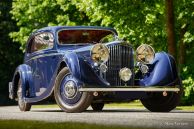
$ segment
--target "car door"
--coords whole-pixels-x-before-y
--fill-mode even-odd
[[[54,73],[57,65],[57,61],[56,55],[57,51],[53,48],[54,44],[54,39],[52,33],[48,32],[44,32],[36,35],[31,39],[29,45],[28,50],[26,55],[28,60],[27,59],[26,64],[30,65],[32,69],[32,73],[35,91],[36,91],[36,96],[40,96],[50,88],[52,88],[51,85],[52,76]]]

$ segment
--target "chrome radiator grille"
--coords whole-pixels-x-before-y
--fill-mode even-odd
[[[133,51],[131,46],[122,44],[116,44],[118,45],[108,46],[110,53],[110,57],[107,63],[106,64],[108,68],[108,70],[104,76],[104,80],[105,78],[111,85],[112,86],[123,86],[127,83],[127,85],[132,85],[133,83],[133,79],[131,79],[126,83],[121,80],[119,76],[119,73],[120,69],[126,67],[131,69],[133,74]]]

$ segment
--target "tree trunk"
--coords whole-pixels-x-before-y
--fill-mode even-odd
[[[183,71],[182,70],[182,67],[185,62],[185,57],[186,53],[185,48],[185,44],[183,40],[184,36],[184,34],[185,34],[188,27],[188,23],[184,28],[181,29],[180,34],[179,50],[178,56],[179,55],[178,61],[179,67],[179,72]]]
[[[168,46],[168,53],[172,55],[176,60],[176,46],[175,39],[174,24],[174,20],[173,5],[173,0],[167,0],[165,1],[166,3],[166,8],[167,24],[167,39],[168,37],[167,41],[168,43],[167,42]]]

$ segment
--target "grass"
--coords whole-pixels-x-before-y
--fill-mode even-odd
[[[139,109],[145,109],[143,105],[138,101],[132,101],[134,102],[124,103],[114,103],[106,104],[105,107],[110,108],[130,108],[128,109],[132,108],[136,108],[134,109],[139,108],[137,109],[141,108]]]
[[[190,106],[177,106],[176,109],[177,110],[192,111],[194,111],[194,105]]]
[[[81,123],[71,122],[64,122],[58,123],[50,122],[34,121],[18,120],[0,120],[0,129],[32,129],[147,129],[145,128],[128,127],[118,126],[111,126],[92,124]]]
[[[112,108],[111,107],[115,108],[113,107],[117,108],[115,107],[120,108],[130,108],[128,109],[132,108],[135,109],[133,108],[138,109],[145,109],[145,108],[141,103],[141,102],[137,100],[129,103],[114,103],[108,104],[104,107]],[[190,106],[177,106],[176,109],[177,110],[192,111],[194,111],[194,105]]]
[[[132,101],[134,102],[126,103],[115,103],[105,104],[105,108],[130,108],[128,109],[133,108],[144,108],[142,104],[138,101]],[[58,105],[54,104],[51,104],[47,105],[33,105],[33,108],[58,108]]]
[[[115,103],[105,104],[105,108],[119,108],[134,109],[145,109],[145,108],[141,103],[141,102],[137,100],[132,102],[126,103]],[[192,106],[178,106],[177,105],[176,110],[193,111],[194,111],[194,105]],[[58,108],[58,105],[54,104],[50,105],[34,105],[33,108]]]

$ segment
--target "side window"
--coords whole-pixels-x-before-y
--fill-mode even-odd
[[[52,34],[48,32],[44,32],[46,33],[42,33],[37,35],[33,38],[31,42],[32,42],[31,45],[30,50],[29,52],[31,53],[42,50],[52,48],[54,43],[54,39]]]

